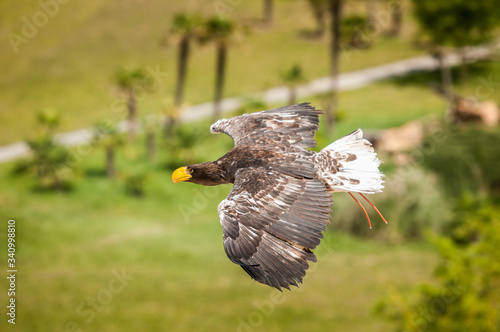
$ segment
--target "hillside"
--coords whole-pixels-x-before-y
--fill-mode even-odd
[[[7,0],[0,3],[0,33],[2,44],[0,59],[4,73],[0,77],[0,122],[3,126],[0,136],[0,145],[27,138],[33,130],[36,110],[46,108],[55,108],[63,113],[62,130],[76,129],[96,123],[99,119],[112,117],[121,120],[125,116],[113,108],[120,94],[113,81],[113,75],[119,67],[148,67],[159,74],[160,81],[156,89],[141,98],[140,110],[141,114],[163,111],[171,107],[175,74],[176,52],[175,44],[165,48],[160,45],[175,13],[186,11],[198,11],[206,16],[218,14],[214,5],[221,2],[186,1],[182,2],[144,1],[132,0],[115,3],[94,1],[71,2],[44,10],[37,1],[19,2]],[[303,67],[307,80],[328,74],[327,40],[310,40],[300,35],[315,28],[315,22],[305,1],[276,1],[274,27],[264,29],[259,22],[262,10],[260,1],[241,1],[237,7],[227,7],[226,17],[252,27],[252,32],[230,50],[228,67],[226,96],[244,95],[281,84],[279,72],[295,63]],[[371,66],[413,56],[422,52],[409,46],[411,38],[387,39],[378,36],[372,49],[361,51],[344,51],[342,70],[347,71]],[[193,104],[211,100],[213,94],[214,66],[214,50],[210,45],[193,49],[186,91],[186,101]],[[406,15],[403,36],[412,36],[413,26],[410,16]],[[348,5],[346,12],[363,11],[363,7]],[[40,27],[30,32],[27,21],[33,23],[33,17]],[[378,14],[382,17],[386,10],[381,3]],[[17,39],[14,48],[11,39],[28,37],[21,42]]]

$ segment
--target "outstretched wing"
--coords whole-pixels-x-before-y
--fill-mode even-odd
[[[255,280],[278,289],[282,287],[289,289],[289,285],[298,285],[302,280],[308,267],[308,261],[316,262],[316,257],[310,250],[319,245],[324,230],[329,222],[332,202],[330,194],[326,192],[325,184],[320,179],[307,179],[297,178],[264,168],[247,169],[237,171],[233,188],[227,198],[221,202],[218,208],[220,220],[222,226],[225,252],[232,262],[238,264]]]
[[[230,136],[233,140],[236,146],[249,144],[252,145],[276,145],[306,149],[317,146],[314,137],[315,133],[318,129],[319,120],[318,115],[323,113],[317,110],[308,103],[301,104],[293,105],[250,114],[246,114],[228,119],[222,119],[213,124],[210,128],[211,134],[224,133]]]

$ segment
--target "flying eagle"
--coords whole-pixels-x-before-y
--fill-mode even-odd
[[[224,250],[232,262],[239,265],[255,280],[280,290],[301,283],[309,266],[307,261],[316,262],[316,257],[311,250],[318,246],[330,218],[332,202],[331,192],[348,192],[363,209],[371,229],[371,224],[366,211],[351,192],[357,192],[370,203],[385,221],[373,204],[363,195],[381,192],[383,188],[383,175],[378,168],[381,162],[360,129],[332,143],[318,153],[306,149],[317,146],[314,137],[319,121],[318,115],[323,113],[306,103],[219,120],[209,128],[212,134],[225,133],[234,140],[234,148],[218,160],[181,167],[173,172],[171,180],[175,183],[183,181],[209,186],[234,183],[231,193],[217,207],[223,231]]]

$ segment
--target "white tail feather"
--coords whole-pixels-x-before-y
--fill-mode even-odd
[[[381,163],[370,142],[363,138],[363,131],[359,129],[337,140],[326,147],[312,158],[318,169],[320,177],[329,185],[332,191],[356,192],[370,194],[381,192],[383,188],[383,175],[378,168]]]

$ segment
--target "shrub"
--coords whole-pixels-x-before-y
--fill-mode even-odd
[[[59,123],[60,117],[58,112],[50,109],[38,112],[37,116],[38,122],[37,133],[35,137],[26,141],[31,151],[31,156],[18,162],[15,167],[14,172],[20,174],[27,174],[32,176],[36,180],[35,190],[55,190],[59,191],[71,189],[73,171],[68,165],[70,160],[70,154],[66,147],[55,141],[54,137],[54,133]]]
[[[387,177],[384,192],[373,195],[366,195],[377,207],[390,224],[385,226],[372,208],[360,197],[360,201],[371,215],[373,229],[369,229],[364,213],[349,195],[334,194],[333,220],[332,229],[348,232],[360,236],[368,236],[386,241],[397,242],[407,239],[420,239],[424,234],[425,230],[430,229],[440,231],[450,223],[452,216],[450,202],[438,184],[437,178],[432,174],[418,167],[404,171],[400,169]]]
[[[438,248],[443,261],[435,271],[440,283],[436,286],[422,285],[419,291],[419,300],[415,303],[405,300],[401,301],[401,296],[382,300],[376,305],[377,312],[391,317],[399,323],[401,331],[496,331],[500,329],[500,264],[500,246],[500,208],[490,205],[478,210],[470,211],[462,216],[464,223],[476,237],[466,245],[458,244],[446,237],[433,238]]]
[[[442,138],[438,144],[429,137],[424,144],[425,153],[422,158],[422,165],[437,174],[443,187],[448,195],[458,200],[464,195],[471,194],[475,196],[498,192],[500,188],[500,169],[499,165],[500,155],[500,130],[494,130],[490,131],[474,126],[444,129],[441,134]]]
[[[144,189],[147,178],[146,174],[139,173],[138,174],[134,174],[130,175],[125,178],[125,190],[127,194],[137,197],[142,197],[145,193],[145,189]]]

